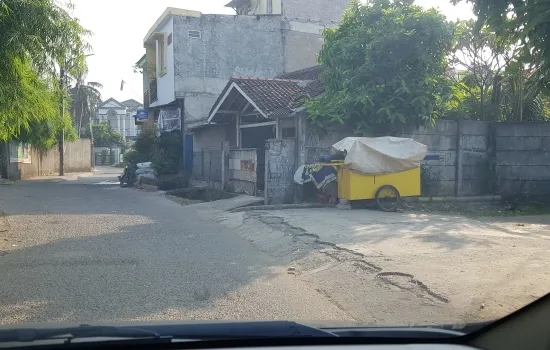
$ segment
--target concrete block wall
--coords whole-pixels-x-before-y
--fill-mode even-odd
[[[222,180],[222,162],[223,152],[221,146],[217,149],[206,149],[194,150],[193,155],[193,162],[192,177],[197,180],[221,182]]]
[[[294,187],[293,178],[295,171],[295,140],[291,139],[274,139],[267,140],[265,156],[266,160],[265,181],[265,204],[278,204],[293,203],[294,199]]]
[[[59,148],[57,145],[48,150],[40,150],[32,148],[30,152],[30,163],[8,163],[8,178],[15,180],[28,179],[33,177],[53,175],[59,175],[60,167],[60,157]],[[91,143],[89,139],[79,139],[73,142],[65,144],[64,169],[66,173],[77,172],[90,172],[92,168],[91,159]]]
[[[227,128],[224,126],[213,125],[208,127],[196,129],[193,132],[193,151],[198,152],[202,149],[212,150],[210,149],[220,150],[222,146],[222,142],[226,141],[227,137]]]
[[[75,141],[65,144],[65,151],[64,160],[65,162],[64,171],[68,173],[77,172],[91,172],[91,139],[79,139]]]
[[[508,196],[521,194],[542,195],[550,194],[550,123],[546,122],[538,123],[500,123],[495,126],[496,152],[496,175],[498,182],[498,190],[501,195]]]
[[[493,147],[490,135],[491,123],[489,122],[464,120],[459,122],[459,129],[460,137],[458,171],[461,175],[458,179],[458,196],[471,196],[491,194],[495,189],[492,185],[494,175],[491,171],[490,162],[490,154]]]
[[[349,130],[343,129],[322,130],[311,124],[306,121],[301,121],[298,132],[304,140],[304,144],[300,149],[300,154],[298,158],[301,164],[310,164],[318,161],[320,157],[329,153],[332,146],[335,143],[346,137],[353,136]]]
[[[457,121],[441,120],[436,123],[435,128],[423,128],[399,135],[402,137],[412,138],[416,141],[426,145],[430,153],[436,153],[443,156],[441,160],[434,160],[426,161],[425,164],[429,180],[430,190],[430,195],[447,196],[453,196],[456,191],[457,170],[456,168],[458,152],[457,151]]]

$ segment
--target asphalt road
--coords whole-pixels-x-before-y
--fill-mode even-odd
[[[158,194],[120,187],[115,181],[119,168],[89,177],[55,178],[18,182],[8,185],[0,185],[0,210],[5,213],[0,230],[0,324],[47,322],[86,322],[150,320],[276,319],[313,320],[352,320],[351,316],[314,287],[287,272],[288,264],[255,248],[249,242],[227,228],[216,223],[208,212],[191,211]]]

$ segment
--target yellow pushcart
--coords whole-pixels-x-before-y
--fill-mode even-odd
[[[394,211],[398,208],[401,197],[407,197],[420,196],[421,192],[420,167],[396,173],[377,175],[368,175],[357,172],[344,167],[343,162],[338,165],[338,198],[352,201],[374,199],[379,208],[384,211]]]
[[[337,167],[338,179],[338,197],[349,201],[366,200],[375,200],[378,207],[384,211],[394,211],[398,209],[401,198],[406,197],[421,196],[421,183],[420,160],[424,159],[427,151],[427,147],[410,139],[394,138],[387,137],[383,138],[348,138],[332,146],[339,150],[346,150],[346,161],[333,161],[331,165]],[[384,171],[362,172],[356,171],[353,167],[363,169],[385,170]]]

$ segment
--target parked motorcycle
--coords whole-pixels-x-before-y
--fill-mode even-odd
[[[136,165],[132,163],[128,163],[125,167],[122,175],[118,176],[121,188],[122,187],[124,187],[133,186],[135,182],[136,178],[135,172],[136,172],[137,167]]]

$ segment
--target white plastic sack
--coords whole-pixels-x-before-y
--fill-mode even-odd
[[[141,163],[137,163],[137,168],[152,168],[152,162],[143,162]]]
[[[296,171],[294,175],[294,182],[298,184],[303,185],[305,181],[304,181],[303,177],[302,177],[305,166],[306,165],[301,165]]]
[[[155,172],[154,168],[137,168],[135,172],[136,175],[145,174],[155,174]]]
[[[143,174],[137,175],[136,180],[137,183],[141,183],[142,182],[141,179],[143,178],[147,178],[156,180],[158,178],[154,175],[156,174],[149,173],[145,173],[147,174]]]
[[[420,166],[428,151],[427,146],[417,142],[409,138],[385,137],[370,138],[362,137],[348,137],[331,146],[336,150],[342,152],[347,151],[346,156],[343,164],[350,169],[365,174],[384,174],[400,172],[412,169]]]

